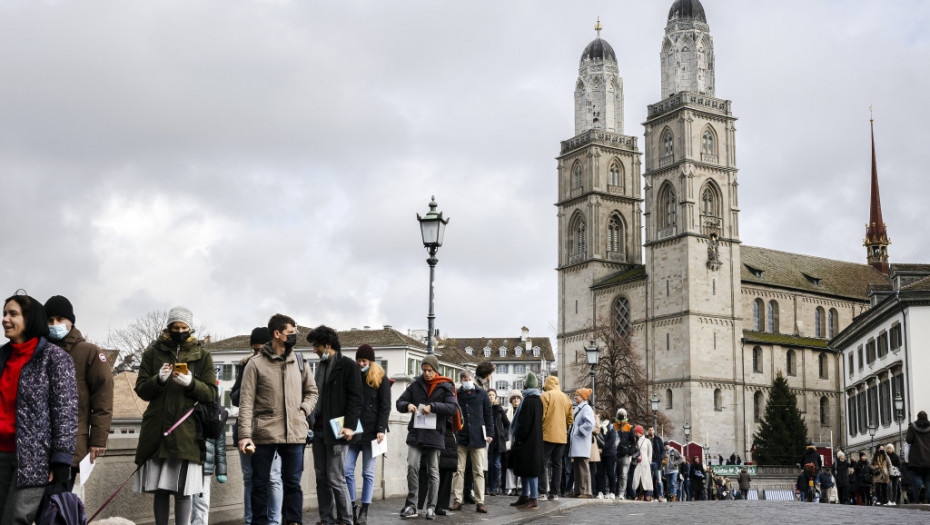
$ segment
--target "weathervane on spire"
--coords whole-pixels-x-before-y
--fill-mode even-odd
[[[602,26],[600,22],[599,16],[598,15],[597,19],[595,27],[594,27],[597,33],[597,38],[600,38],[600,31],[602,30]]]
[[[870,123],[872,123],[874,122],[873,118],[872,105],[869,105],[870,117]]]

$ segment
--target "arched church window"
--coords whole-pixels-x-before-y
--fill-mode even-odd
[[[579,257],[583,259],[586,254],[586,222],[583,215],[579,212],[573,218],[570,229],[569,248],[569,254],[570,258]]]
[[[794,350],[788,350],[786,357],[786,366],[788,375],[792,376],[796,375],[796,363],[795,354]]]
[[[666,129],[662,136],[662,145],[663,143],[662,156],[664,158],[674,158],[674,138],[670,129]]]
[[[716,142],[716,138],[713,132],[710,128],[704,130],[702,137],[702,153],[707,155],[711,155],[716,156],[717,150]]]
[[[753,330],[759,332],[764,331],[763,304],[763,300],[756,298],[753,303]]]
[[[824,396],[820,398],[820,424],[825,426],[828,425],[829,419],[829,403],[828,398]]]
[[[613,213],[608,222],[608,244],[607,251],[610,253],[615,253],[622,254],[624,251],[624,228],[622,219],[617,213]]]
[[[658,227],[661,229],[668,228],[672,228],[677,226],[677,204],[675,192],[672,188],[670,184],[666,184],[661,189],[659,197],[659,223]]]
[[[825,329],[825,312],[822,307],[818,306],[815,311],[815,337],[821,338],[825,337],[826,330]]]
[[[753,416],[755,422],[761,421],[764,408],[764,397],[762,393],[757,391],[754,395],[753,406]]]
[[[778,305],[776,301],[772,300],[768,303],[767,316],[767,325],[769,333],[774,333],[778,332],[778,322],[779,314]]]
[[[828,327],[828,338],[833,339],[838,331],[838,313],[835,309],[831,308],[829,311],[829,316],[827,325]]]
[[[753,371],[757,373],[763,373],[762,364],[763,360],[762,351],[761,347],[757,346],[753,348]]]
[[[714,400],[714,411],[720,411],[723,409],[722,402],[722,393],[720,388],[714,390],[713,398]]]
[[[583,181],[582,171],[582,167],[580,161],[573,166],[572,184],[572,188],[581,188]]]
[[[827,357],[826,353],[821,352],[818,357],[818,367],[819,377],[824,379],[828,379],[828,364]]]
[[[722,223],[721,218],[721,201],[719,192],[716,187],[712,182],[708,182],[701,191],[701,200],[700,209],[702,233],[706,235],[710,235],[715,233],[719,236],[721,232]]]
[[[671,389],[667,389],[666,392],[666,409],[669,410],[673,409],[673,393]]]
[[[614,321],[614,329],[617,336],[623,342],[631,340],[631,318],[630,303],[628,299],[622,296],[615,299],[613,307]]]
[[[622,174],[623,174],[621,166],[618,162],[614,161],[611,165],[609,173],[609,179],[608,184],[617,188],[622,192],[623,190],[623,179]]]

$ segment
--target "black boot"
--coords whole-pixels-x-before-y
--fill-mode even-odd
[[[360,508],[359,504],[353,501],[352,506],[353,522],[357,523],[358,521],[358,517]]]
[[[362,507],[357,507],[358,509],[357,515],[355,519],[355,525],[367,525],[368,504],[364,504],[360,506]]]

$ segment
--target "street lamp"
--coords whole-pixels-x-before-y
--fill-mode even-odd
[[[430,269],[429,305],[428,321],[427,354],[434,354],[434,283],[435,267],[438,262],[436,255],[438,248],[442,245],[445,227],[449,223],[449,218],[443,219],[442,212],[436,212],[437,204],[433,195],[429,205],[430,211],[423,217],[417,216],[420,226],[423,244],[429,254],[427,261]]]
[[[687,445],[690,442],[691,428],[690,424],[687,421],[684,425],[685,444]]]
[[[591,406],[593,410],[595,406],[595,368],[598,362],[599,356],[599,348],[595,345],[595,341],[591,338],[589,347],[585,347],[587,361],[590,366],[591,388],[592,392],[591,397]]]
[[[896,417],[899,427],[899,441],[898,454],[899,458],[903,456],[902,425],[904,417],[904,401],[900,392],[896,392],[894,399],[894,404],[896,412]],[[903,498],[901,492],[901,487],[902,481],[899,476],[895,493],[900,504]]]
[[[868,427],[868,431],[871,439],[870,448],[870,455],[874,458],[874,437],[876,433],[877,429],[877,425],[874,423],[869,423]]]
[[[653,413],[654,417],[654,423],[653,428],[656,429],[658,428],[657,421],[657,414],[659,406],[659,399],[656,393],[654,391],[650,400]]]

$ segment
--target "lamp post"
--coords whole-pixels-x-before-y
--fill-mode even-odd
[[[588,347],[585,347],[587,361],[590,366],[591,389],[592,391],[590,404],[593,410],[595,406],[595,368],[598,362],[599,356],[599,349],[595,344],[594,339],[591,339]]]
[[[437,204],[433,195],[429,205],[430,211],[423,217],[417,216],[420,226],[423,244],[429,254],[427,261],[430,269],[429,302],[427,348],[427,354],[434,355],[434,322],[435,318],[434,309],[434,285],[435,267],[438,262],[436,254],[443,241],[444,230],[450,219],[442,217],[442,212],[436,212]]]
[[[656,429],[658,428],[657,421],[657,414],[659,406],[659,399],[656,393],[654,391],[650,400],[651,406],[653,412],[654,420],[653,428]]]
[[[685,440],[682,450],[682,455],[686,461],[688,460],[687,453],[687,448],[690,441],[691,431],[691,427],[689,422],[685,422],[683,427],[684,431]]]
[[[874,437],[876,433],[877,429],[877,424],[869,422],[868,429],[871,441],[870,446],[870,455],[874,458]]]
[[[899,439],[898,456],[899,458],[903,457],[902,425],[904,417],[904,401],[900,392],[896,392],[894,399],[894,404],[896,412],[896,417],[899,427]],[[895,493],[898,503],[901,503],[903,498],[901,492],[902,480],[899,476],[897,483],[897,487],[895,487]]]

